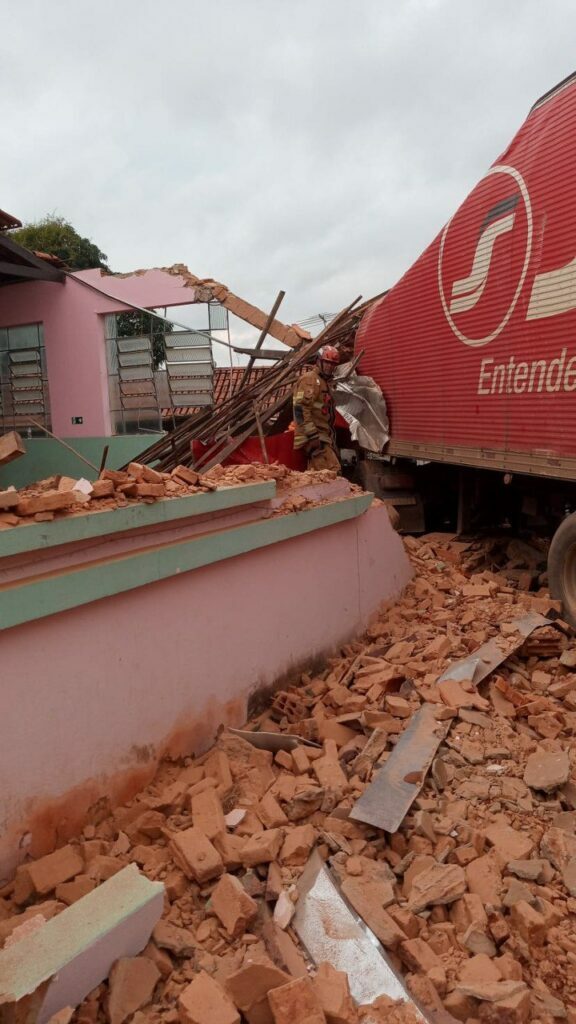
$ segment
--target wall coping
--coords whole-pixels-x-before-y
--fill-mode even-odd
[[[205,514],[208,502],[197,499],[213,499],[219,494],[231,499],[232,495],[222,491],[180,499],[186,504],[181,516],[190,519],[190,535],[185,528],[177,536],[148,533],[143,547],[135,550],[129,541],[143,524],[134,522],[132,529],[114,522],[114,533],[125,532],[126,549],[122,550],[122,538],[118,538],[119,548],[104,555],[95,548],[90,559],[74,565],[74,549],[70,563],[56,570],[42,572],[41,559],[30,566],[28,575],[0,586],[0,631],[62,612],[244,554],[358,517],[369,508],[374,495],[365,493],[285,515],[272,515],[268,505],[256,510],[256,519],[194,534],[189,502],[197,503],[197,515]],[[247,492],[238,496],[244,505],[253,503],[260,487],[270,487],[266,484],[229,489]],[[159,502],[154,505],[112,511],[115,518],[119,513],[157,512],[151,523],[158,522]],[[179,503],[179,498],[164,502],[162,512]],[[103,519],[103,515],[80,517],[75,521]],[[99,534],[104,542],[111,536],[104,528]],[[239,502],[229,500],[228,507]]]
[[[0,565],[3,558],[36,550],[43,550],[63,545],[170,522],[185,518],[199,516],[260,502],[267,502],[275,496],[276,486],[274,481],[222,488],[216,491],[196,494],[175,498],[158,499],[149,504],[141,503],[119,508],[72,515],[46,523],[32,523],[13,527],[0,533]]]

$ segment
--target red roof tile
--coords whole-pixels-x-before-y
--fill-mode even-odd
[[[246,367],[216,367],[214,371],[213,384],[213,406],[221,405],[239,386]],[[162,409],[162,418],[185,417],[192,415],[200,407],[188,406],[180,406],[173,409]],[[244,387],[249,387],[259,382],[263,375],[268,371],[269,367],[253,367],[250,371]]]

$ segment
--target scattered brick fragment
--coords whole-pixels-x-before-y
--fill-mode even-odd
[[[221,875],[224,869],[222,858],[203,831],[197,828],[193,827],[174,835],[171,842],[171,848],[174,859],[188,877],[199,883],[203,883]]]
[[[533,789],[551,792],[563,785],[568,781],[570,773],[570,763],[567,751],[552,752],[548,751],[537,751],[528,758],[524,775],[524,782]]]
[[[422,872],[415,878],[411,888],[408,907],[412,912],[419,912],[429,906],[450,904],[454,902],[466,892],[466,878],[463,869],[457,865],[450,865],[434,864]]]
[[[160,973],[156,965],[146,957],[139,956],[131,958],[122,958],[116,961],[111,970],[109,977],[108,1017],[111,1024],[121,1024],[136,1011],[150,1002],[156,985],[160,978]]]
[[[336,970],[330,963],[322,963],[318,965],[316,974],[312,981],[315,992],[328,1024],[356,1024],[358,1016],[357,1010],[351,996],[348,978],[344,972]]]
[[[178,1013],[180,1024],[240,1024],[240,1016],[234,1004],[220,984],[204,971],[200,971],[181,993],[178,1002]]]
[[[241,852],[242,862],[245,866],[254,866],[268,863],[277,859],[279,854],[283,839],[283,829],[269,829],[252,836],[244,845]]]
[[[230,938],[237,938],[245,932],[258,913],[258,904],[248,895],[240,882],[235,876],[228,874],[223,874],[211,894],[211,908],[224,926]]]
[[[326,1019],[315,990],[310,980],[305,978],[298,978],[284,985],[271,990],[268,995],[268,999],[273,1016],[275,1024],[293,1024],[297,1021],[301,1024],[326,1024]]]

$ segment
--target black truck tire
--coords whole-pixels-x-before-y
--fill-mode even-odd
[[[548,569],[550,593],[553,598],[562,602],[565,618],[572,626],[576,627],[576,513],[572,513],[561,523],[552,539],[548,556]]]

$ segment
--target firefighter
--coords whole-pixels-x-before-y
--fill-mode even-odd
[[[332,469],[341,472],[340,460],[337,453],[334,423],[336,418],[330,381],[339,363],[339,353],[335,347],[327,345],[318,351],[315,368],[310,369],[301,376],[294,390],[293,403],[295,428],[294,445],[295,449],[305,448],[309,469]]]

